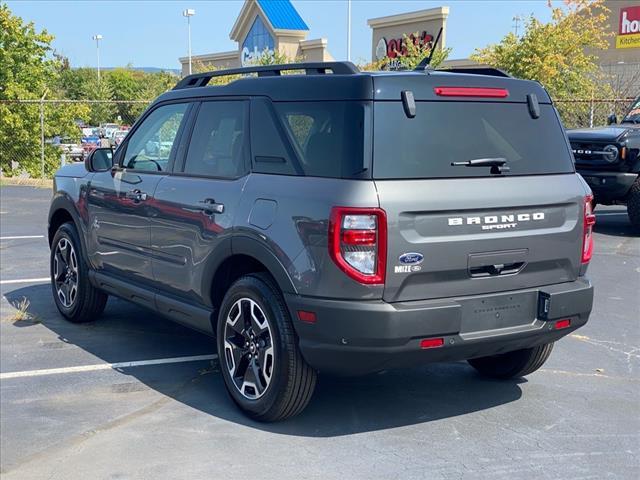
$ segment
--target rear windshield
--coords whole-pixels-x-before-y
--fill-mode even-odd
[[[374,163],[373,170],[375,178],[430,178],[491,176],[490,167],[452,166],[452,163],[484,158],[505,159],[510,171],[504,175],[522,175],[568,173],[575,171],[562,128],[551,105],[540,105],[540,116],[536,119],[531,117],[527,104],[478,102],[417,102],[416,118],[408,118],[404,113],[402,102],[389,102],[376,102],[374,109]]]

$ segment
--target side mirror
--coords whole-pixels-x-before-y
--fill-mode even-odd
[[[607,117],[607,125],[618,124],[617,117],[615,114],[612,114]]]
[[[85,168],[90,172],[102,172],[107,171],[111,169],[113,165],[113,153],[111,148],[95,148],[89,155],[85,160]]]

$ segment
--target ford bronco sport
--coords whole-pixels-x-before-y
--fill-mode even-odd
[[[611,205],[616,204],[626,205],[630,221],[635,228],[640,228],[640,97],[638,97],[619,125],[615,115],[609,116],[609,126],[587,129],[575,129],[567,132],[572,147],[577,169],[594,192],[594,208],[596,203]]]
[[[103,312],[108,294],[124,298],[215,337],[223,378],[231,398],[251,417],[265,421],[284,419],[302,411],[313,393],[318,372],[354,375],[439,361],[466,360],[482,374],[499,378],[524,376],[538,369],[550,355],[554,342],[588,322],[594,290],[585,275],[593,250],[591,191],[574,169],[569,143],[549,96],[538,83],[510,78],[498,71],[450,71],[360,72],[352,63],[334,62],[245,68],[191,75],[153,102],[115,152],[97,148],[84,164],[68,165],[57,172],[49,218],[52,292],[59,311],[71,322],[93,321]],[[243,75],[225,86],[206,86],[212,77],[226,74]],[[284,70],[299,70],[301,74],[280,75]]]

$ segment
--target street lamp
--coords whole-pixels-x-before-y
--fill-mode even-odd
[[[188,28],[188,47],[189,69],[189,75],[193,74],[192,73],[192,63],[191,40],[191,36],[190,17],[195,15],[195,9],[185,9],[183,12],[183,16],[187,18]]]
[[[99,41],[103,39],[103,35],[97,34],[92,37],[92,39],[96,41],[97,55],[97,68],[98,82],[100,82],[100,60],[99,45]]]

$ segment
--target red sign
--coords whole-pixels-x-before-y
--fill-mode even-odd
[[[625,35],[636,34],[640,33],[640,6],[634,6],[620,9],[619,32],[620,35]]]
[[[400,38],[398,39],[391,39],[386,41],[387,47],[387,56],[390,58],[395,58],[399,56],[405,56],[407,52],[407,48],[404,42],[404,38]],[[408,35],[409,40],[413,42],[414,45],[426,45],[433,41],[433,36],[429,34],[425,31],[417,36],[413,34]]]

